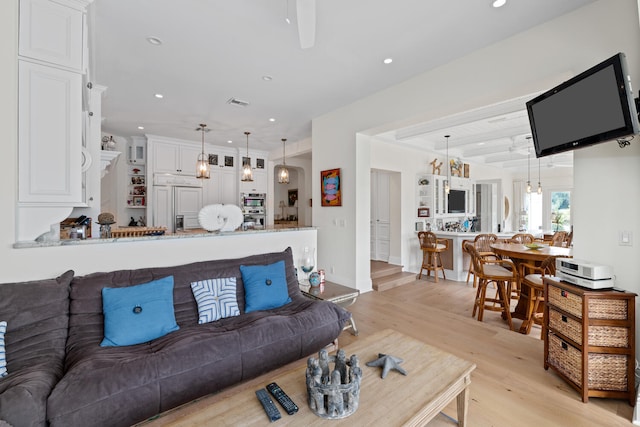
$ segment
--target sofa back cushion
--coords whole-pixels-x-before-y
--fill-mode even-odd
[[[174,304],[176,321],[180,328],[198,324],[199,315],[198,308],[190,283],[210,279],[235,277],[237,282],[236,288],[238,305],[241,313],[245,313],[244,288],[240,271],[240,265],[265,265],[284,260],[288,291],[291,298],[304,298],[300,292],[294,268],[291,247],[283,251],[249,256],[243,258],[205,261],[168,267],[161,267],[94,273],[74,278],[71,284],[70,303],[69,336],[67,347],[67,369],[84,358],[88,352],[95,351],[104,337],[104,323],[101,292],[103,287],[123,287],[145,283],[168,276],[174,276]]]
[[[7,375],[0,379],[0,419],[14,425],[46,425],[46,400],[57,381],[62,377],[68,328],[69,287],[74,271],[68,271],[57,278],[26,282],[0,284],[0,320],[8,322],[5,337],[5,344],[7,368]]]

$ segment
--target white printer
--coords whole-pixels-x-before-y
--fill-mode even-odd
[[[614,287],[614,276],[612,267],[593,263],[588,261],[569,258],[556,258],[556,276],[565,281],[575,285],[591,289],[605,289]]]

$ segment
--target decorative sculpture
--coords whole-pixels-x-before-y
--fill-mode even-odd
[[[306,379],[309,407],[317,415],[326,419],[342,419],[352,414],[358,409],[360,385],[362,377],[362,373],[357,355],[352,355],[347,362],[345,351],[340,348],[336,356],[329,356],[325,348],[318,352],[318,358],[310,357],[307,362]],[[330,363],[335,364],[332,372]]]
[[[399,358],[389,355],[378,353],[378,359],[366,363],[367,366],[374,367],[383,367],[381,377],[383,380],[387,375],[390,370],[395,370],[402,374],[406,376],[407,372],[398,365],[403,362],[403,359]]]
[[[441,167],[443,163],[444,162],[440,162],[440,163],[436,165],[437,161],[437,157],[436,159],[435,157],[433,161],[429,163],[432,167],[432,174],[435,175],[437,170],[437,175],[440,175],[441,171]]]

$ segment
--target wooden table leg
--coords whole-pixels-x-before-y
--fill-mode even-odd
[[[464,389],[458,394],[457,399],[457,408],[458,426],[462,427],[466,426],[466,424],[468,409],[469,394],[470,376],[464,378],[465,385]]]

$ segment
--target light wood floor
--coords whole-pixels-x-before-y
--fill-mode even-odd
[[[623,400],[591,398],[587,404],[582,402],[577,392],[550,370],[545,372],[543,365],[543,342],[540,338],[540,328],[535,327],[529,336],[510,331],[498,312],[485,312],[485,322],[479,322],[471,317],[475,289],[469,284],[440,280],[438,284],[423,276],[422,280],[382,292],[371,292],[361,295],[349,309],[355,317],[360,334],[357,338],[346,331],[340,335],[339,341],[341,348],[380,329],[392,328],[475,363],[477,368],[472,375],[469,415],[469,426],[491,426],[631,426],[633,408]],[[448,426],[456,424],[444,416],[438,416],[428,426]],[[455,418],[456,410],[454,402],[444,412]],[[514,319],[514,327],[518,328],[521,322]]]

